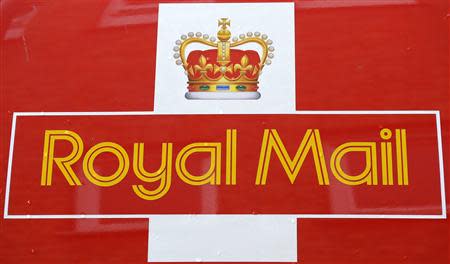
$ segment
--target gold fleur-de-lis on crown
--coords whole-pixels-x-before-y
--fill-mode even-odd
[[[241,72],[250,70],[251,71],[253,67],[250,65],[249,64],[249,60],[247,56],[248,55],[244,55],[241,59],[240,64],[235,64],[234,67],[234,71],[238,71],[237,70],[241,71]]]
[[[202,72],[205,72],[209,70],[212,70],[213,68],[212,64],[207,64],[207,60],[205,56],[203,55],[201,55],[199,59],[199,64],[194,66],[194,70]]]

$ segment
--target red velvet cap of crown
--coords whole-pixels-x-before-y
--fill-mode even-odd
[[[224,75],[227,79],[234,80],[239,78],[241,74],[240,70],[235,70],[234,65],[241,65],[242,68],[249,66],[245,71],[245,77],[249,80],[257,80],[259,75],[260,67],[260,58],[258,53],[253,50],[246,50],[230,49],[230,62],[226,64],[227,70],[224,74],[217,70],[215,74],[213,69],[223,65],[217,62],[217,49],[212,49],[208,50],[196,50],[189,53],[187,60],[188,79],[196,79],[201,77],[201,73],[199,70],[195,70],[195,66],[197,65],[203,68],[204,66],[211,65],[211,67],[207,67],[206,77],[209,79],[217,79]],[[203,66],[201,59],[202,55],[206,59],[206,63]],[[243,60],[246,55],[247,60]]]

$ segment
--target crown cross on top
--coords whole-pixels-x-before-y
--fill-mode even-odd
[[[191,32],[185,35],[181,35],[180,39],[176,40],[176,45],[173,50],[176,64],[183,67],[188,77],[188,87],[189,92],[185,95],[189,99],[206,99],[204,98],[197,98],[206,96],[209,99],[217,99],[216,96],[226,97],[233,99],[258,99],[260,95],[257,91],[259,82],[258,79],[265,65],[270,65],[274,56],[274,48],[271,41],[267,35],[259,32],[250,32],[233,37],[229,29],[231,22],[228,18],[219,18],[218,25],[217,37],[199,32],[195,33]],[[245,50],[239,49],[242,45],[250,43],[256,44],[261,47],[260,52],[253,50]],[[193,50],[186,55],[187,47],[194,43],[201,44],[206,48],[199,50]]]
[[[226,29],[228,25],[229,27],[230,25],[230,20],[227,18],[222,18],[218,20],[218,26],[221,27],[223,28],[221,29]]]

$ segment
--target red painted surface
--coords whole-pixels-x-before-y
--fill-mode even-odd
[[[0,205],[2,209],[5,190],[5,180],[12,112],[27,111],[112,111],[152,110],[157,26],[157,3],[153,1],[128,1],[134,5],[147,4],[130,11],[112,13],[108,6],[111,1],[10,1],[1,2],[0,44],[1,48],[1,141],[0,158],[1,166]],[[296,1],[297,110],[414,110],[421,109],[441,111],[445,170],[449,171],[449,133],[448,38],[447,1],[400,1],[396,4],[388,4],[384,1],[365,1],[365,6],[355,1]],[[299,254],[301,263],[449,263],[449,220],[337,220],[309,219],[299,221]],[[0,220],[0,263],[145,263],[147,248],[147,222],[143,220]],[[125,24],[116,18],[146,14],[142,21],[124,19]],[[417,195],[429,195],[426,191]]]

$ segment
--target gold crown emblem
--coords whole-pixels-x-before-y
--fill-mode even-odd
[[[194,33],[190,31],[187,35],[183,35],[175,42],[174,53],[175,63],[183,67],[188,78],[188,84],[186,98],[191,99],[257,99],[261,97],[258,91],[259,77],[265,65],[270,65],[274,55],[274,48],[271,41],[267,35],[259,32],[250,32],[231,38],[231,33],[228,28],[231,21],[227,18],[221,18],[218,22],[219,29],[217,33],[217,38],[200,32]],[[206,46],[214,49],[193,50],[186,56],[187,47],[194,43]],[[256,44],[261,47],[261,51],[236,49],[236,47],[252,43]]]

